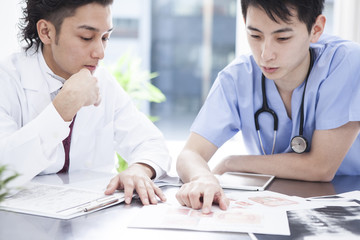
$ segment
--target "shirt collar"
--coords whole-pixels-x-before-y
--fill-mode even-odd
[[[43,54],[41,47],[40,46],[38,53],[38,57],[39,63],[41,70],[44,74],[45,77],[48,84],[50,93],[56,92],[58,90],[62,87],[65,81],[63,78],[53,73],[54,72],[50,69],[45,60]]]

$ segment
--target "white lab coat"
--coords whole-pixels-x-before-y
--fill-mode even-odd
[[[61,141],[69,135],[69,122],[64,122],[53,106],[50,95],[49,82],[53,80],[53,73],[46,72],[43,68],[50,70],[46,65],[41,52],[31,55],[21,53],[12,55],[7,61],[0,63],[0,165],[6,165],[21,175],[13,185],[20,185],[39,174],[57,173],[64,166],[64,149]],[[162,134],[147,117],[136,109],[130,98],[106,70],[99,68],[94,75],[98,78],[102,99],[100,106],[90,106],[81,108],[77,114],[73,129],[70,153],[70,171],[82,169],[110,170],[115,168],[115,150],[130,164],[137,162],[146,163],[155,169],[157,178],[170,168],[170,157]]]

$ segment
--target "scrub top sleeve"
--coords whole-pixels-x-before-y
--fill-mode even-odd
[[[351,98],[350,113],[350,121],[360,121],[360,71],[358,71],[358,73],[355,77],[357,84],[354,88],[353,93],[352,100]],[[359,67],[360,69],[360,64]]]
[[[204,104],[194,122],[191,128],[191,131],[200,135],[218,147],[219,147],[236,134],[240,129],[240,120],[237,101],[237,87],[235,86],[233,78],[225,72],[221,72],[213,85],[207,98]]]
[[[360,121],[360,69],[360,57],[359,59],[360,53],[360,49],[359,49],[355,64],[356,64],[355,68],[357,69],[354,73],[353,77],[354,83],[352,95],[351,100],[350,107],[349,112],[350,110],[350,121]]]
[[[329,59],[331,62],[328,75],[319,87],[317,108],[316,115],[316,129],[320,130],[337,128],[345,124],[350,121],[359,121],[359,118],[355,119],[355,116],[360,117],[358,104],[354,104],[354,99],[357,99],[357,103],[359,103],[359,71],[360,61],[359,59],[360,51],[359,47],[351,49],[345,46],[339,48],[335,53],[333,59]]]

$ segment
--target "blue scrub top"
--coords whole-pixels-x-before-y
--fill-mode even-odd
[[[331,36],[324,36],[317,43],[310,46],[314,49],[314,65],[308,79],[304,103],[304,135],[308,141],[309,147],[308,152],[311,148],[311,143],[314,130],[321,130],[338,128],[350,121],[360,121],[360,45]],[[262,73],[260,68],[256,64],[252,55],[244,55],[237,58],[219,73],[202,108],[192,126],[191,131],[200,135],[219,147],[241,130],[245,145],[250,154],[258,155],[262,154],[261,148],[255,127],[254,114],[262,105],[261,77]],[[277,113],[279,125],[274,153],[282,153],[291,152],[290,143],[292,137],[299,135],[300,117],[300,107],[304,87],[304,83],[294,90],[291,105],[292,113],[291,120],[287,115],[286,109],[273,80],[265,79],[268,106]],[[360,174],[360,137],[358,137],[349,151],[336,174],[356,175]],[[266,153],[271,153],[274,133],[273,119],[270,114],[264,113],[259,116],[260,133]]]

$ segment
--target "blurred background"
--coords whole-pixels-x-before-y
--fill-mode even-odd
[[[238,0],[114,0],[113,9],[113,18],[114,30],[106,50],[105,65],[110,65],[118,61],[120,57],[126,54],[140,60],[140,67],[142,71],[156,72],[157,76],[150,81],[160,89],[167,99],[160,103],[146,102],[142,104],[141,110],[150,115],[159,117],[155,123],[165,135],[172,155],[174,159],[182,148],[187,138],[191,124],[199,111],[218,72],[234,59],[238,55],[249,51],[245,35],[244,25]],[[360,15],[360,0],[327,0],[324,13],[327,18],[326,33],[337,35],[350,40],[360,42]],[[17,36],[18,30],[17,25],[22,14],[21,8],[22,4],[17,1],[3,1],[0,11],[0,25],[2,29],[0,51],[0,58],[20,49]],[[240,136],[235,136],[232,140],[225,144],[214,157],[220,159],[224,154],[245,153]]]

